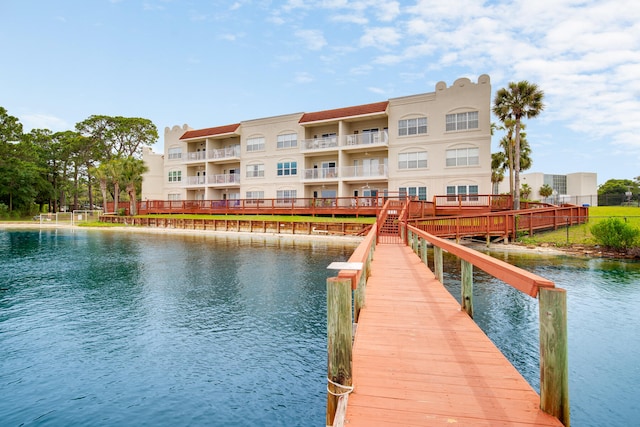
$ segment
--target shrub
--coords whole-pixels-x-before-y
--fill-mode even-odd
[[[609,248],[618,249],[627,249],[636,245],[640,236],[640,230],[623,221],[618,218],[608,218],[591,227],[591,232],[597,243]]]

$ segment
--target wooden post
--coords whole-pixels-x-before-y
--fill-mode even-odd
[[[473,319],[473,264],[467,261],[461,259],[461,309],[467,313]]]
[[[539,292],[540,344],[540,406],[542,410],[556,417],[566,426],[570,426],[570,415],[568,377],[568,350],[567,327],[566,292],[563,288],[540,288]]]
[[[329,277],[327,281],[327,327],[328,349],[328,367],[327,377],[328,381],[327,390],[326,425],[333,425],[339,396],[350,393],[352,384],[352,325],[351,278]]]
[[[422,262],[426,265],[428,265],[428,258],[427,245],[427,241],[424,239],[420,239],[421,258]]]
[[[443,253],[442,248],[434,245],[434,271],[436,279],[443,283]]]
[[[356,289],[353,294],[354,296],[354,308],[353,310],[354,322],[357,323],[359,318],[359,314],[361,310],[364,305],[365,300],[366,290],[367,272],[365,267],[361,273]]]

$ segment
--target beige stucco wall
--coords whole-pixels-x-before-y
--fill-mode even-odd
[[[450,87],[443,82],[438,83],[433,92],[390,99],[386,112],[380,112],[364,116],[338,118],[319,122],[300,124],[301,113],[242,121],[236,133],[231,135],[216,135],[181,141],[180,137],[190,129],[187,125],[164,128],[164,161],[161,166],[157,161],[147,163],[154,181],[147,180],[143,188],[143,198],[166,200],[172,195],[183,200],[198,198],[217,200],[232,194],[245,198],[246,192],[263,191],[265,198],[275,198],[278,190],[296,190],[298,197],[311,197],[325,190],[335,190],[338,196],[349,197],[366,189],[395,192],[401,187],[427,187],[428,198],[445,193],[448,185],[477,185],[480,194],[489,194],[491,190],[490,152],[491,148],[490,118],[491,89],[489,76],[481,75],[476,82],[463,78],[456,80]],[[357,148],[340,146],[325,152],[310,152],[301,148],[305,139],[321,138],[322,134],[335,133],[342,144],[350,136],[363,134],[363,130],[376,128],[388,134],[388,145],[380,144]],[[446,151],[450,149],[476,147],[479,151],[479,165],[446,167]],[[234,162],[211,161],[208,157],[196,162],[186,159],[201,149],[208,155],[212,151],[235,144],[241,144],[240,158]],[[446,131],[446,114],[478,111],[479,128],[460,131]],[[387,167],[387,177],[358,178],[348,177],[343,169],[375,161]],[[240,175],[239,182],[226,188],[206,184],[207,180],[201,185],[187,185],[188,180],[202,174],[209,178],[215,174],[228,174],[231,168]],[[303,179],[305,169],[320,168],[323,162],[336,162],[340,176],[321,182],[310,182]],[[427,133],[414,136],[398,136],[398,120],[427,116]],[[398,157],[401,152],[426,151],[428,156],[427,168],[413,169],[398,169]],[[277,136],[294,132],[298,138],[298,148],[277,149]],[[297,161],[297,176],[277,176],[277,162]],[[255,137],[264,137],[266,150],[258,152],[247,152],[246,141]],[[247,165],[264,164],[265,177],[247,177]],[[168,177],[171,171],[181,171],[182,183],[168,183]],[[170,159],[169,151],[175,148],[182,150],[182,159]]]

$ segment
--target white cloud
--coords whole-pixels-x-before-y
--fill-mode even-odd
[[[313,82],[315,80],[312,75],[306,72],[297,72],[295,76],[294,81],[297,83],[301,84],[305,84]]]
[[[360,45],[364,47],[371,46],[377,47],[383,49],[399,44],[401,36],[396,29],[389,27],[385,27],[383,28],[366,28],[364,34],[360,39]]]
[[[384,95],[386,92],[384,89],[376,87],[368,87],[367,90],[373,93]]]
[[[23,125],[23,128],[25,132],[32,129],[48,129],[54,132],[64,131],[73,128],[65,120],[55,116],[39,113],[29,113],[21,115],[20,120]]]
[[[322,31],[318,30],[299,30],[294,33],[306,46],[309,50],[319,50],[323,48],[327,43],[323,35]]]

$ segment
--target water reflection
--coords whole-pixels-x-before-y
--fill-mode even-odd
[[[9,425],[140,425],[143,421],[151,425],[317,425],[324,422],[326,351],[325,278],[332,273],[325,269],[330,262],[346,260],[355,247],[352,243],[336,245],[317,242],[298,243],[231,236],[126,234],[97,231],[51,231],[0,232],[1,281],[6,289],[0,296],[0,419]]]
[[[495,257],[554,281],[557,286],[567,290],[571,416],[573,425],[588,426],[604,426],[635,425],[640,417],[640,406],[633,397],[640,379],[640,370],[636,356],[640,349],[640,320],[636,308],[640,302],[640,262],[566,256],[507,252],[497,250],[489,253]],[[474,271],[474,319],[536,390],[539,390],[538,302],[481,272]],[[453,257],[445,257],[445,285],[456,298],[460,299],[459,262]]]

